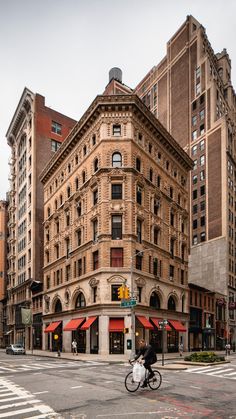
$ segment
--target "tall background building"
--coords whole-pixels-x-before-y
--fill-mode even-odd
[[[39,178],[39,174],[51,156],[59,147],[75,123],[75,121],[45,106],[45,100],[43,96],[36,94],[25,88],[15,112],[6,135],[8,144],[11,148],[10,171],[9,214],[8,228],[9,226],[8,247],[7,314],[7,327],[11,342],[22,342],[28,349],[32,344],[31,332],[34,332],[34,346],[40,348],[42,341],[42,290],[43,240],[43,189]],[[33,313],[33,328],[26,327],[22,324],[21,311],[23,307],[31,308]]]
[[[225,308],[224,314],[217,319],[216,326],[216,339],[229,338],[232,344],[236,340],[236,181],[235,114],[235,94],[231,81],[231,62],[228,54],[225,49],[220,53],[215,54],[207,37],[204,27],[192,16],[188,16],[184,23],[167,43],[167,54],[160,63],[153,67],[136,88],[136,92],[147,106],[162,123],[194,161],[194,166],[189,183],[190,203],[190,232],[191,246],[189,273],[189,282],[201,287],[205,287],[219,294],[216,300],[216,311],[221,312],[222,304]],[[203,318],[203,328],[208,334],[209,330],[208,317]],[[196,306],[200,305],[197,300]]]
[[[6,321],[6,313],[5,309],[6,305],[6,289],[7,267],[7,261],[6,257],[7,253],[7,226],[8,214],[7,209],[8,205],[7,201],[2,200],[0,203],[0,347],[4,347],[7,340]]]

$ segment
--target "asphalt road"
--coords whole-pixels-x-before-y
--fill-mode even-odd
[[[232,355],[230,364],[224,364],[220,366],[202,367],[191,367],[185,371],[178,371],[162,370],[163,382],[160,390],[140,389],[135,393],[128,393],[124,386],[124,377],[130,370],[130,366],[122,364],[112,364],[97,362],[68,361],[56,358],[49,358],[25,356],[15,356],[7,355],[1,352],[0,357],[0,418],[20,419],[33,418],[92,419],[131,419],[136,418],[145,419],[149,418],[162,419],[193,418],[236,419],[236,355]]]

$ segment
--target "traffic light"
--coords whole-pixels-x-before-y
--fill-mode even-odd
[[[118,288],[118,297],[119,299],[123,299],[124,297],[124,287],[122,286]]]
[[[124,297],[125,299],[129,299],[130,297],[130,291],[128,287],[126,286],[125,285],[124,293]]]
[[[124,334],[128,334],[129,332],[129,328],[124,328],[124,332],[123,330]]]

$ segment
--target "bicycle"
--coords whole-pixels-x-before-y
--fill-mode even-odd
[[[162,376],[159,371],[154,369],[153,371],[154,375],[151,379],[148,379],[148,370],[145,371],[145,381],[146,379],[148,385],[152,390],[156,390],[161,386],[162,380]],[[133,376],[133,370],[126,375],[125,380],[125,386],[128,392],[133,392],[137,391],[140,386],[141,382],[138,382],[134,381]],[[135,361],[129,361],[130,364],[133,365]]]

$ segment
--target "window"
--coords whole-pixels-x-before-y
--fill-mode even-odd
[[[205,163],[205,155],[201,155],[203,156],[200,156],[200,164],[202,167]]]
[[[93,289],[93,303],[96,303],[97,301],[97,286],[94,286]]]
[[[170,187],[170,198],[173,199],[173,189],[174,188]]]
[[[174,258],[174,248],[175,240],[171,238],[170,241],[170,252],[171,258]]]
[[[122,165],[122,157],[120,153],[117,152],[113,154],[112,157],[112,167],[121,167]]]
[[[94,161],[94,171],[95,173],[98,169],[98,161],[97,157]]]
[[[200,237],[201,242],[204,242],[206,239],[206,233],[205,232],[201,232]]]
[[[170,216],[170,222],[171,226],[174,226],[175,216],[174,217],[174,213],[171,209]]]
[[[193,190],[193,200],[196,199],[197,199],[197,189]]]
[[[159,174],[157,177],[157,187],[159,187],[160,189],[161,183],[161,178]]]
[[[94,146],[96,143],[96,137],[95,133],[92,137],[92,145]]]
[[[87,147],[88,146],[84,145],[83,150],[83,156],[86,156],[87,152]]]
[[[149,179],[152,183],[153,179],[153,171],[151,168],[149,171]]]
[[[205,171],[204,170],[200,172],[200,181],[203,181],[205,178]]]
[[[200,120],[203,120],[205,117],[205,109],[202,109],[199,113]]]
[[[81,237],[81,229],[79,229],[79,231],[78,229],[76,233],[77,239],[77,246],[80,246],[82,242]]]
[[[94,192],[93,190],[93,205],[96,205],[98,202],[98,190],[97,188]]]
[[[194,130],[192,133],[192,141],[196,140],[197,138],[197,130]]]
[[[111,300],[114,301],[120,301],[118,297],[118,289],[120,288],[121,284],[119,285],[112,285],[111,288]]]
[[[159,243],[160,229],[156,227],[154,227],[154,244],[158,245],[157,244]]]
[[[196,229],[198,225],[198,221],[196,218],[194,221],[193,219],[193,223],[192,226],[193,224],[193,229]]]
[[[66,226],[69,226],[70,224],[70,215],[68,210],[66,213]]]
[[[200,67],[201,66],[197,67],[195,71],[196,77],[197,80],[200,76],[201,74],[201,70]]]
[[[193,111],[196,110],[197,106],[197,101],[194,101],[192,104],[192,109]]]
[[[69,238],[66,238],[65,242],[66,254],[66,258],[68,259],[70,255],[70,243]]]
[[[122,216],[120,215],[116,215],[112,216],[112,240],[122,239]]]
[[[153,211],[155,215],[158,215],[160,207],[160,202],[158,198],[154,198],[154,209]]]
[[[174,310],[176,310],[176,306],[174,298],[171,296],[168,301],[168,310],[176,311]]]
[[[71,188],[69,187],[67,187],[67,197],[69,198],[71,194]]]
[[[82,208],[81,201],[78,201],[76,207],[77,212],[77,216],[80,217],[82,213]]]
[[[137,239],[140,244],[142,241],[142,221],[138,219],[137,220]]]
[[[150,307],[157,309],[160,309],[161,305],[160,307],[160,300],[158,295],[155,291],[153,292],[152,293],[150,297]]]
[[[198,241],[198,239],[197,235],[194,235],[193,238],[193,245],[197,245]]]
[[[192,148],[192,154],[193,156],[197,154],[197,145],[194,145]]]
[[[200,224],[201,226],[205,226],[205,216],[202,216],[200,219]]]
[[[84,295],[81,291],[78,295],[77,300],[76,298],[75,309],[77,309],[82,308],[86,306],[86,303]]]
[[[86,174],[84,170],[82,173],[82,182],[85,183],[86,178]]]
[[[192,179],[192,183],[195,184],[197,183],[197,175],[193,175]]]
[[[199,144],[199,147],[200,151],[203,151],[205,147],[205,140],[201,140]]]
[[[141,162],[139,158],[137,156],[136,161],[136,170],[140,172],[141,170]]]
[[[185,270],[181,269],[181,284],[184,285],[184,271]]]
[[[171,265],[169,267],[169,276],[170,280],[173,280],[174,278],[174,267],[175,266]]]
[[[205,193],[205,185],[202,185],[200,188],[200,194],[202,197]]]
[[[200,203],[200,207],[201,211],[204,211],[205,209],[205,201],[201,201]]]
[[[75,186],[76,192],[79,188],[79,181],[77,177],[75,180]]]
[[[196,82],[196,95],[199,95],[201,91],[201,86],[199,81],[197,84]]]
[[[200,135],[203,135],[205,131],[205,126],[206,125],[202,124],[200,126]]]
[[[66,270],[65,277],[66,281],[69,281],[70,279],[70,265],[66,265]]]
[[[98,221],[97,219],[93,221],[93,241],[96,242],[97,242],[98,238]]]
[[[196,204],[194,205],[193,206],[193,214],[196,214],[198,210],[198,205]]]
[[[75,158],[75,164],[78,165],[79,159],[78,155],[76,155]]]
[[[142,287],[138,286],[137,288],[138,294],[138,302],[140,302],[141,304],[142,296]]]
[[[116,124],[118,125],[113,125],[113,136],[121,136],[121,125],[120,125]]]
[[[111,187],[112,188],[111,193],[111,198],[114,199],[122,199],[122,184],[112,184]]]
[[[93,252],[93,270],[95,270],[99,268],[99,255],[98,251],[94,251],[96,252]]]
[[[194,160],[194,163],[193,170],[196,170],[197,168],[197,160],[198,159]]]
[[[110,259],[110,266],[113,267],[123,267],[123,248],[111,248]]]
[[[138,204],[142,205],[142,188],[139,186],[137,186],[136,193],[136,200]]]
[[[155,258],[153,260],[153,275],[156,276],[158,275],[158,260],[159,259]]]
[[[59,257],[59,246],[57,243],[55,246],[55,256],[57,260]]]
[[[150,142],[148,146],[149,150],[150,155],[152,152],[152,144]]]
[[[192,126],[195,126],[197,123],[197,116],[196,115],[192,117]]]
[[[52,121],[51,130],[53,132],[59,135],[61,135],[62,129],[62,125],[54,121]]]
[[[142,254],[140,254],[137,250],[136,259],[136,269],[141,270],[142,270]]]
[[[77,266],[77,270],[78,276],[79,278],[82,274],[82,259],[80,259],[82,258],[78,259]]]
[[[200,97],[200,104],[203,104],[205,101],[205,94],[202,94]]]

